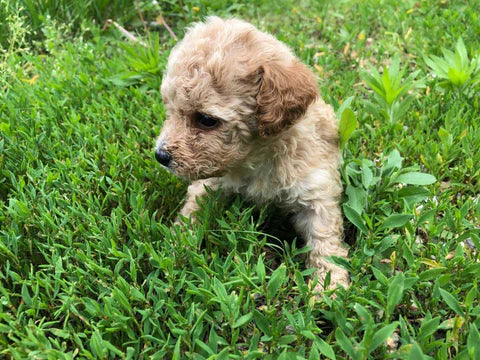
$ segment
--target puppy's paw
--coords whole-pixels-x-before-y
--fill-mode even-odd
[[[320,269],[315,272],[312,276],[312,280],[316,282],[315,288],[314,289],[315,297],[317,301],[321,299],[324,291],[327,290],[334,290],[340,287],[347,289],[349,286],[349,273],[344,269],[337,266],[332,266],[332,268],[326,269]],[[328,272],[330,272],[330,282],[325,289],[325,280],[327,276]],[[336,296],[334,292],[331,296],[335,298]]]
[[[336,268],[331,270],[331,277],[330,284],[327,289],[334,289],[340,286],[346,289],[347,288],[349,287],[349,273],[345,269],[338,267],[334,267]]]

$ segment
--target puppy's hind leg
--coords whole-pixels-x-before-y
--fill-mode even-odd
[[[318,269],[313,276],[317,276],[319,281],[316,290],[321,292],[324,288],[324,282],[328,272],[331,272],[331,279],[329,288],[334,288],[338,285],[348,288],[349,275],[346,270],[334,264],[325,258],[327,256],[338,256],[346,258],[348,252],[342,245],[342,217],[338,202],[335,198],[314,200],[310,206],[300,211],[294,218],[294,224],[296,231],[304,237],[306,244],[312,248],[307,256],[307,267]]]

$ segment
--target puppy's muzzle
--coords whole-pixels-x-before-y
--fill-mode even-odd
[[[155,150],[155,157],[158,162],[165,167],[169,168],[172,162],[172,155],[167,151],[161,148]]]

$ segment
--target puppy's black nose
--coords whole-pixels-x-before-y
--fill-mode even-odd
[[[166,167],[168,167],[172,159],[172,158],[171,154],[167,151],[162,149],[157,149],[155,152],[155,157],[157,161],[161,164]]]

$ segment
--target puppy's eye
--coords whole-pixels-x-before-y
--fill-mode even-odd
[[[201,128],[204,129],[208,130],[216,128],[220,123],[219,120],[205,114],[197,112],[194,116],[194,120],[196,125]]]

